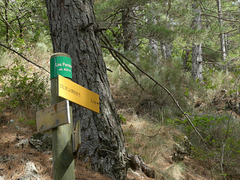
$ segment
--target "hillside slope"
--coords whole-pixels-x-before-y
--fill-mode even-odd
[[[183,179],[198,179],[203,180],[214,179],[215,175],[209,169],[210,164],[206,165],[197,160],[192,159],[189,157],[185,156],[183,160],[176,162],[172,160],[175,145],[180,143],[179,137],[184,137],[184,135],[172,127],[162,126],[157,126],[153,123],[137,116],[133,109],[120,105],[119,98],[123,100],[122,98],[115,96],[119,113],[124,121],[122,126],[125,134],[126,147],[130,153],[139,155],[147,165],[156,171],[156,179],[174,179],[178,180]],[[0,120],[0,179],[23,179],[30,178],[45,180],[52,179],[52,158],[50,149],[43,152],[40,152],[29,143],[30,137],[36,133],[36,128],[29,125],[26,120],[18,120],[22,118],[12,114],[6,113],[1,116]],[[84,179],[88,180],[93,179],[104,180],[108,178],[92,171],[88,163],[76,160],[76,179]],[[128,174],[128,179],[130,180],[151,179],[144,175],[144,173],[139,170],[132,171],[134,170],[129,169]]]

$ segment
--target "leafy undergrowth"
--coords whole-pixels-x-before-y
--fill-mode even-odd
[[[135,107],[131,101],[131,95],[112,86],[112,90],[118,111],[119,116],[121,120],[125,138],[125,142],[128,153],[135,154],[139,155],[144,161],[148,166],[155,170],[156,175],[156,179],[176,180],[185,179],[203,180],[216,179],[222,179],[221,173],[216,167],[216,163],[209,160],[202,161],[192,155],[187,156],[186,154],[182,160],[178,161],[173,161],[172,157],[175,151],[176,144],[181,144],[186,136],[186,135],[172,125],[167,125],[166,122],[167,121],[163,116],[160,121],[150,117],[147,113],[138,115],[137,116]]]

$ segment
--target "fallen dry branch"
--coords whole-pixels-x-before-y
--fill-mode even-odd
[[[155,171],[153,170],[145,164],[140,156],[132,154],[130,154],[128,155],[129,161],[129,165],[132,170],[138,170],[143,172],[147,177],[151,178],[155,178]]]

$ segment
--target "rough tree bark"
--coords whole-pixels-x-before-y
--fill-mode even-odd
[[[203,67],[202,62],[202,44],[197,42],[195,42],[193,43],[192,52],[192,76],[196,79],[203,81],[202,71]],[[198,2],[195,2],[192,4],[193,8],[193,12],[195,16],[194,21],[193,19],[193,24],[192,28],[196,30],[200,30],[202,28],[201,21],[201,10],[198,4]]]
[[[64,52],[68,54],[72,57],[73,65],[73,81],[99,94],[100,98],[100,114],[97,114],[77,105],[73,106],[73,116],[74,122],[81,121],[81,129],[82,143],[79,152],[81,157],[85,159],[89,159],[93,170],[98,171],[114,179],[125,179],[127,169],[126,161],[127,155],[124,144],[124,138],[119,119],[115,109],[114,103],[111,95],[106,72],[106,67],[103,59],[98,37],[97,35],[98,29],[95,19],[93,7],[93,0],[46,0],[53,47],[54,52]]]

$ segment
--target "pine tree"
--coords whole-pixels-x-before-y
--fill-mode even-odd
[[[93,170],[98,171],[114,179],[125,179],[127,167],[126,166],[126,156],[127,156],[124,144],[124,138],[119,119],[115,109],[114,103],[111,95],[106,72],[106,67],[104,63],[97,33],[98,29],[98,26],[95,19],[93,7],[93,0],[86,1],[84,0],[74,0],[70,1],[66,0],[61,1],[55,0],[46,0],[50,25],[53,48],[54,52],[64,52],[68,54],[72,57],[73,65],[73,81],[99,94],[100,98],[100,115],[78,106],[74,106],[73,109],[74,122],[81,121],[81,130],[82,142],[80,150],[80,155],[89,158]]]

